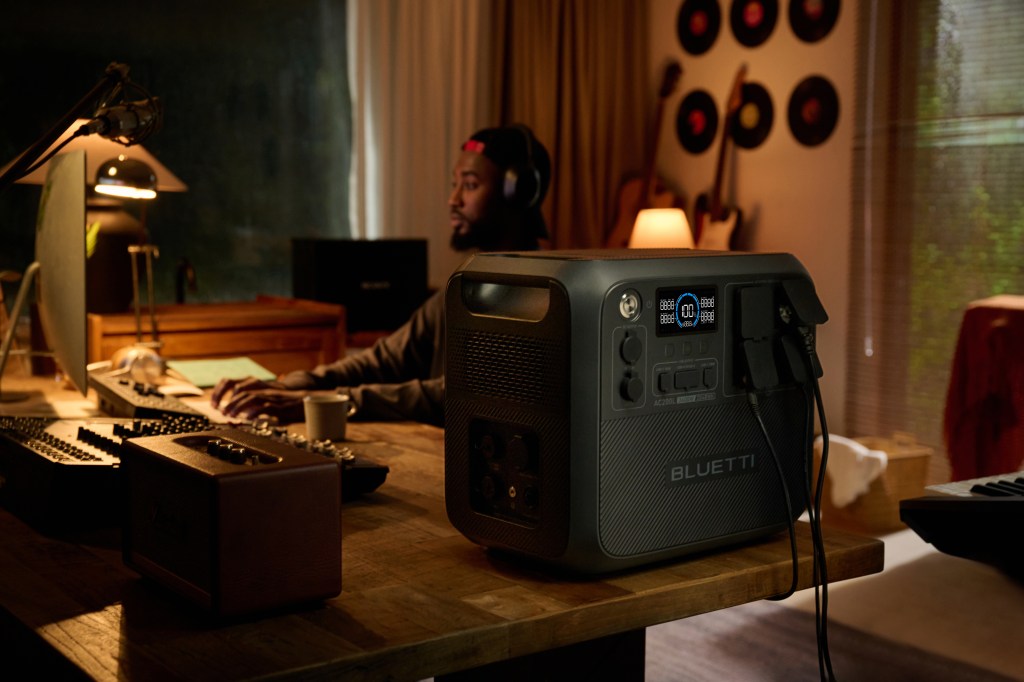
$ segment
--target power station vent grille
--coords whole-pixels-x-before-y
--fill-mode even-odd
[[[566,362],[563,357],[564,342],[512,335],[470,330],[453,330],[450,342],[447,372],[449,388],[456,387],[480,395],[526,404],[564,406]]]

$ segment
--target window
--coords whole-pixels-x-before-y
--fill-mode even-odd
[[[162,100],[166,112],[163,128],[143,145],[189,187],[187,194],[161,194],[145,208],[151,242],[161,249],[155,273],[158,302],[173,302],[176,265],[185,257],[196,267],[198,290],[188,301],[245,300],[259,293],[291,295],[290,237],[348,237],[348,178],[351,123],[346,59],[345,0],[225,0],[188,11],[176,3],[150,3],[109,13],[75,0],[57,0],[45,3],[17,3],[5,8],[0,30],[4,106],[0,108],[0,166],[25,149],[100,80],[107,65],[114,60],[130,66],[130,77]],[[17,185],[0,196],[0,269],[22,270],[30,262],[38,187]]]
[[[1024,294],[1024,87],[1024,13],[1016,0],[926,0],[892,3],[875,1],[862,5],[858,89],[860,108],[855,154],[854,229],[847,422],[853,432],[865,435],[907,431],[942,453],[942,421],[951,365],[964,308],[970,301],[1002,293]]]

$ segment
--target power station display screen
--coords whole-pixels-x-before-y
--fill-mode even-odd
[[[659,336],[715,331],[717,327],[716,305],[717,301],[717,289],[713,285],[703,287],[680,287],[657,289],[656,294],[657,317],[656,332]]]

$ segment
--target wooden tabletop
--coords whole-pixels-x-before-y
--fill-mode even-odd
[[[419,424],[352,423],[348,430],[355,453],[390,466],[390,476],[376,493],[343,505],[343,592],[319,606],[227,624],[214,624],[184,601],[143,579],[123,565],[116,530],[67,539],[43,536],[3,509],[0,515],[0,616],[21,625],[30,639],[43,641],[95,680],[217,680],[295,676],[303,679],[416,680],[644,627],[767,597],[787,589],[791,576],[790,546],[785,533],[737,548],[602,578],[567,578],[484,550],[462,537],[446,519],[443,500],[443,430]],[[829,577],[835,582],[883,570],[883,543],[826,529]],[[800,587],[811,586],[811,547],[807,525],[799,524]]]

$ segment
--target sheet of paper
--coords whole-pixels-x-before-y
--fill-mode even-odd
[[[213,387],[221,378],[240,378],[251,376],[265,380],[271,380],[276,378],[275,374],[248,357],[235,357],[231,358],[190,360],[169,360],[167,363],[169,367],[179,373],[194,385],[203,388]]]

